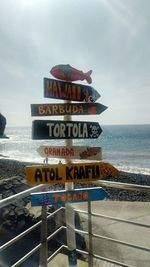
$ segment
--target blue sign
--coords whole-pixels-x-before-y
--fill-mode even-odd
[[[64,190],[58,191],[43,192],[37,193],[32,193],[31,196],[31,205],[34,206],[39,206],[54,205],[58,205],[63,204],[67,202],[80,202],[93,201],[102,200],[106,198],[107,196],[107,192],[106,194],[105,190],[100,187],[97,187],[95,188],[77,189],[69,191]]]

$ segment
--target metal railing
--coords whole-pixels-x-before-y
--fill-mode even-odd
[[[96,238],[105,240],[137,249],[144,251],[150,252],[150,247],[135,245],[135,244],[112,238],[90,232],[78,229],[71,229],[76,232],[83,235],[89,236],[89,242],[92,242],[92,238]],[[79,214],[82,213],[86,215],[104,219],[109,220],[113,220],[119,222],[121,222],[132,225],[146,228],[150,228],[150,225],[145,224],[133,221],[115,217],[102,214],[95,213],[91,211],[90,215],[89,212],[77,209],[73,211]],[[133,184],[119,183],[107,181],[101,181],[101,179],[98,183],[103,186],[113,188],[125,189],[129,190],[150,192],[150,186],[141,186]],[[3,208],[8,205],[13,203],[15,201],[23,198],[30,195],[31,192],[39,191],[45,187],[45,185],[39,185],[9,197],[5,199],[0,200],[0,208]],[[0,246],[0,252],[4,251],[7,248],[12,245],[23,237],[28,234],[36,228],[41,225],[42,221],[38,222],[4,244]],[[77,253],[85,255],[88,257],[88,261],[90,257],[109,262],[110,264],[114,264],[120,266],[129,267],[133,267],[133,266],[105,257],[95,254],[90,251],[84,251],[77,249]],[[39,250],[42,244],[40,243],[33,248],[33,249],[12,265],[11,267],[17,267],[32,255]],[[67,246],[63,245],[52,254],[53,255],[47,257],[47,262],[51,261],[56,255],[64,249],[67,249]],[[48,242],[61,230],[67,228],[64,226],[60,226],[57,230],[47,237]],[[50,214],[48,214],[47,219],[48,219],[60,212],[60,211],[65,209],[64,207],[60,207],[59,209]],[[89,262],[89,266],[92,267],[94,262],[93,261]]]
[[[0,201],[0,208],[2,208],[10,204],[11,204],[17,200],[19,200],[26,197],[30,195],[31,193],[40,191],[46,187],[46,186],[42,184],[43,185],[39,185],[28,189],[19,193],[8,197],[1,200]]]

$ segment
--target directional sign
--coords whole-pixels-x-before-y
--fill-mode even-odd
[[[93,162],[91,163],[77,163],[79,164],[72,163],[68,164],[46,165],[38,165],[28,166],[26,167],[27,181],[30,184],[55,184],[69,182],[84,182],[95,181],[95,180],[111,176],[115,176],[118,174],[118,170],[110,164],[109,163],[101,162]]]
[[[75,121],[67,121],[47,120],[34,120],[32,123],[32,139],[34,140],[49,139],[89,139],[98,138],[102,131],[101,127],[100,127],[99,123],[95,122]]]
[[[31,104],[31,115],[34,116],[47,116],[74,115],[94,115],[102,113],[103,111],[107,109],[107,107],[99,103],[72,103],[70,104],[67,103],[63,104]]]
[[[86,159],[97,160],[101,160],[102,158],[102,151],[101,147],[95,147],[77,146],[55,146],[40,146],[37,150],[38,153],[43,157],[57,158],[74,159]]]
[[[66,190],[58,191],[43,192],[37,193],[31,193],[31,205],[33,206],[37,206],[56,205],[54,204],[59,205],[67,203],[65,202],[70,202],[70,203],[74,202],[78,202],[95,201],[102,200],[106,198],[107,197],[107,193],[100,187],[98,187],[96,188],[76,189],[75,190],[67,191]]]
[[[100,96],[100,95],[93,87],[85,85],[78,84],[67,82],[65,82],[58,80],[46,78],[44,78],[44,97],[48,98],[59,99],[82,102],[82,101],[87,102],[95,102]]]

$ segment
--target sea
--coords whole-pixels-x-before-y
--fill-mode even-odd
[[[102,149],[102,160],[110,163],[122,171],[146,174],[150,175],[150,123],[145,125],[101,125],[102,130],[102,134],[96,139],[73,139],[73,145],[82,146],[100,146]],[[9,159],[13,159],[25,162],[30,162],[43,163],[44,159],[39,154],[37,150],[41,145],[56,146],[61,146],[65,145],[65,140],[32,140],[32,131],[31,127],[6,127],[5,134],[10,138],[6,139],[0,139],[0,156],[1,158],[5,157]],[[56,158],[50,158],[48,163],[57,164],[60,160]]]
[[[102,160],[108,162],[112,164],[120,170],[128,172],[146,174],[150,175],[150,125],[101,125],[102,133],[99,138],[95,139],[87,139],[73,140],[73,145],[91,146],[98,146],[102,147]],[[32,140],[31,136],[32,132],[31,127],[6,127],[5,134],[10,138],[6,139],[0,139],[0,157],[17,160],[25,162],[30,162],[43,163],[44,157],[43,159],[36,150],[42,145],[55,146],[59,146],[65,145],[65,140]],[[16,248],[12,246],[12,250],[5,253],[1,255],[0,260],[0,266],[6,267],[10,266],[10,261],[16,261],[16,258],[10,257],[10,254],[15,255]],[[27,261],[19,266],[29,266],[34,267],[37,259],[33,258],[34,259],[29,258]],[[32,245],[31,239],[34,243],[34,238],[29,236],[24,242],[25,246],[30,244]],[[58,163],[59,159],[55,158],[49,159],[49,163]],[[6,236],[9,236],[9,232],[3,234]],[[0,244],[3,243],[3,238],[1,238]]]

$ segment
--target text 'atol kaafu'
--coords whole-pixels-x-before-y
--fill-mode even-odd
[[[109,163],[101,162],[94,162],[92,163],[86,163],[74,164],[72,163],[68,165],[65,164],[49,165],[30,166],[26,167],[27,179],[28,183],[33,184],[44,184],[55,183],[76,182],[80,182],[91,181],[103,178],[107,176],[114,176],[118,173],[117,169],[110,164]]]

